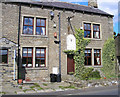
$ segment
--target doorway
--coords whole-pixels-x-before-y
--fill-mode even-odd
[[[75,72],[75,67],[74,58],[73,60],[74,55],[68,54],[67,57],[67,74],[69,74],[71,72]]]

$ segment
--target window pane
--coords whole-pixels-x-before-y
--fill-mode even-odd
[[[88,26],[88,30],[92,29],[91,28],[89,23]]]
[[[45,20],[43,19],[41,19],[41,26],[45,26]]]
[[[36,58],[35,62],[36,61],[35,67],[39,67],[40,65],[40,58]]]
[[[28,58],[28,67],[32,67],[32,58]]]
[[[90,31],[87,31],[87,35],[90,39]]]
[[[84,29],[87,29],[87,27],[85,23],[84,25]]]
[[[26,67],[27,59],[28,58],[22,58],[22,66],[25,67]]]
[[[97,58],[97,64],[100,65],[100,58]]]
[[[45,59],[43,58],[41,58],[41,66],[45,66]]]
[[[39,35],[40,35],[40,27],[36,27],[36,34]]]
[[[32,49],[30,48],[28,48],[28,57],[32,57]]]
[[[28,18],[24,18],[24,24],[27,25],[28,25],[28,21],[29,23],[28,19],[29,20]]]
[[[88,32],[84,31],[84,37],[87,37],[87,33]]]
[[[26,34],[28,33],[28,28],[29,30],[28,26],[24,26],[23,29],[23,33]]]
[[[87,65],[87,58],[85,56],[85,65]]]
[[[94,50],[94,54],[95,53],[98,51]]]
[[[88,58],[88,65],[92,65],[91,62],[91,58]]]
[[[85,53],[87,53],[87,50],[85,50]]]
[[[27,48],[23,48],[23,57],[26,57],[27,55]]]
[[[99,38],[99,32],[93,32],[94,34],[93,33],[94,37],[93,35],[94,38]]]
[[[99,26],[97,26],[97,30],[99,33]]]
[[[95,57],[94,60],[94,64],[97,65],[97,61]]]
[[[27,33],[32,34],[33,32],[33,27],[31,26],[29,26],[29,32]]]
[[[97,53],[100,53],[100,50],[97,50]]]
[[[2,55],[7,55],[7,50],[0,50],[2,51]]]
[[[40,19],[37,19],[37,26],[40,26]]]
[[[7,63],[7,55],[2,55],[2,63]]]
[[[33,25],[33,18],[29,18],[29,25]]]
[[[41,35],[45,35],[45,27],[41,27]]]
[[[41,57],[44,57],[45,54],[44,49],[41,49]]]

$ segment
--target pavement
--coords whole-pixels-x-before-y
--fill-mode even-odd
[[[79,85],[73,85],[70,83],[62,81],[63,82],[54,82],[56,83],[48,82],[44,82],[30,83],[26,83],[22,85],[17,85],[13,87],[13,86],[7,84],[7,85],[2,86],[2,90],[1,94],[8,95],[14,95],[18,94],[19,95],[34,94],[44,94],[42,95],[51,94],[53,95],[54,93],[55,95],[60,93],[61,95],[61,93],[64,94],[64,93],[66,94],[68,90],[68,94],[72,93],[75,94],[73,93],[78,93],[78,94],[80,93],[76,91],[82,91],[82,92],[84,96],[84,90],[89,89],[91,90],[92,88],[94,92],[94,88],[95,90],[98,89],[94,87],[96,87],[101,88],[102,86],[104,88],[108,86],[106,85],[107,86],[103,85],[103,86],[100,84],[98,85],[94,84],[93,86],[88,84],[87,86],[83,87],[82,87]],[[114,84],[111,86],[116,86],[118,85],[114,85]],[[85,93],[86,95],[86,90]]]
[[[99,87],[89,88],[80,89],[76,89],[70,90],[70,89],[62,91],[58,91],[48,92],[44,92],[42,93],[43,92],[39,93],[31,93],[28,95],[60,95],[58,96],[63,95],[67,95],[65,96],[74,95],[119,95],[120,91],[118,93],[118,86],[114,85],[116,86]]]

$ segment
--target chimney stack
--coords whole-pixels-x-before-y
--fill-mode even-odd
[[[98,8],[97,0],[88,0],[88,6],[91,7]]]

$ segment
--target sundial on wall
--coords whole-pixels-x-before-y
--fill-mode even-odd
[[[70,34],[67,36],[67,50],[76,50],[76,39],[74,35]]]

